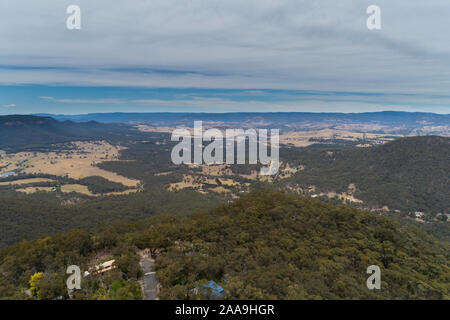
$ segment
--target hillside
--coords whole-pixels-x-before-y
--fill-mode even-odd
[[[219,201],[234,200],[252,189],[271,185],[267,182],[248,179],[252,166],[236,165],[232,167],[230,176],[216,176],[201,168],[192,168],[172,165],[169,151],[172,145],[167,135],[155,133],[143,133],[138,138],[127,126],[109,124],[105,128],[113,127],[114,133],[109,134],[108,139],[113,139],[125,130],[116,140],[127,149],[120,150],[119,159],[109,162],[104,151],[84,160],[69,159],[75,157],[73,151],[50,156],[55,163],[57,159],[70,171],[42,174],[35,167],[33,173],[21,173],[17,176],[1,178],[0,185],[0,201],[0,247],[11,245],[23,239],[31,239],[40,234],[53,234],[75,228],[87,230],[101,223],[110,223],[116,220],[135,220],[162,213],[185,212],[200,208],[207,208]],[[320,149],[282,147],[280,153],[282,161],[289,163],[293,167],[305,167],[289,177],[275,180],[274,187],[290,191],[292,186],[300,186],[306,195],[312,196],[322,193],[331,192],[344,193],[352,183],[355,187],[353,196],[364,201],[362,207],[377,208],[388,206],[390,210],[401,210],[402,216],[419,211],[427,212],[423,219],[434,223],[423,225],[424,229],[442,239],[448,239],[449,222],[435,221],[447,217],[437,213],[448,213],[449,203],[449,138],[428,136],[406,138],[372,148],[326,148]],[[87,123],[82,124],[68,122],[76,132],[63,128],[62,123],[49,118],[19,117],[17,121],[7,125],[18,131],[20,127],[36,130],[42,128],[33,139],[39,139],[41,131],[50,130],[49,134],[59,138],[58,129],[66,134],[63,138],[75,137],[80,125],[92,127],[92,131],[81,131],[87,135],[105,132],[101,124]],[[120,196],[99,196],[104,193],[126,190],[125,186],[101,178],[96,173],[81,179],[69,177],[73,170],[71,165],[84,165],[78,171],[98,173],[100,169],[119,174],[122,178],[118,182],[133,179],[142,182],[143,192]],[[186,189],[177,191],[168,188],[188,178],[205,180],[208,184],[186,184]],[[12,179],[49,178],[54,182],[8,185]],[[89,197],[87,193],[74,193],[82,187],[96,193],[100,193],[98,197]],[[42,191],[26,195],[18,190],[47,188]],[[79,184],[72,194],[60,186]],[[230,182],[230,186],[218,188],[217,178]],[[36,161],[30,153],[27,165],[32,167]],[[17,138],[22,138],[23,148],[28,141],[21,132]],[[82,148],[79,155],[85,157],[89,155]],[[307,191],[311,185],[317,186],[314,192]],[[57,164],[52,164],[47,170],[56,168]],[[42,148],[51,146],[43,141]],[[101,162],[91,167],[95,159]],[[100,151],[99,146],[95,146],[96,153]],[[9,143],[3,138],[0,143]],[[21,163],[22,157],[14,161]],[[46,153],[41,156],[45,161]]]
[[[51,143],[61,143],[78,140],[102,140],[110,138],[117,138],[124,134],[128,134],[133,131],[131,127],[120,124],[102,124],[92,121],[81,123],[73,122],[68,120],[61,122],[49,117],[41,117],[22,115],[10,115],[6,116],[0,116],[0,150],[12,151],[31,150],[35,150],[41,148],[47,149]]]
[[[40,281],[34,284],[37,298],[48,299],[59,295],[68,297],[64,287],[66,265],[77,264],[84,270],[100,255],[116,259],[118,269],[102,279],[94,277],[83,281],[82,290],[76,293],[76,297],[82,299],[139,299],[140,295],[136,290],[136,281],[139,276],[137,250],[147,248],[156,255],[156,267],[157,275],[162,284],[161,299],[201,299],[206,297],[193,294],[192,289],[212,279],[223,286],[228,299],[448,299],[450,287],[449,248],[417,229],[401,226],[389,219],[347,206],[338,206],[312,199],[291,196],[285,193],[261,190],[231,204],[219,206],[207,212],[201,211],[189,217],[165,215],[134,223],[119,223],[90,232],[72,231],[65,234],[21,243],[0,251],[0,298],[25,298],[20,292],[29,287],[29,278],[41,272]],[[381,290],[368,290],[366,286],[366,268],[374,264],[381,268]],[[107,288],[99,286],[100,280]]]
[[[21,241],[32,239],[42,234],[50,235],[67,231],[74,228],[88,230],[102,224],[108,224],[120,220],[130,221],[147,218],[157,214],[181,212],[187,214],[199,209],[208,208],[217,203],[216,199],[187,190],[174,194],[163,190],[153,189],[128,195],[103,197],[96,198],[86,201],[79,194],[75,197],[79,202],[65,204],[61,203],[60,195],[41,193],[29,196],[6,193],[0,195],[0,249]]]
[[[350,184],[355,186],[354,196],[364,201],[367,207],[378,207],[387,206],[392,210],[396,209],[406,211],[420,211],[436,213],[449,213],[450,203],[450,138],[435,136],[423,136],[403,138],[381,145],[369,148],[353,148],[322,150],[300,149],[281,149],[281,157],[297,165],[304,165],[305,169],[291,178],[283,180],[280,184],[296,183],[305,188],[312,185],[322,192],[347,192]]]

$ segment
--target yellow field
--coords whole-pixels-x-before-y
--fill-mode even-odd
[[[212,191],[220,194],[225,193],[231,193],[231,190],[227,189],[223,187],[217,187],[209,189]]]
[[[73,192],[90,196],[100,196],[100,194],[94,194],[90,192],[87,186],[76,184],[70,184],[66,185],[61,185],[61,192],[66,193],[71,193]],[[52,187],[29,187],[25,188],[16,189],[17,192],[21,192],[23,193],[30,194],[38,192],[54,192],[56,188]],[[138,192],[138,189],[130,189],[120,192],[112,192],[101,195],[105,196],[120,195],[124,195]]]
[[[24,193],[29,194],[30,194],[38,192],[49,192],[53,191],[54,188],[52,187],[26,187],[28,188],[24,188],[16,189],[15,191]]]
[[[348,201],[355,203],[363,203],[363,201],[354,197],[353,195],[350,195],[346,193],[342,193],[338,194],[335,192],[330,192],[326,193],[323,193],[310,195],[314,198],[320,196],[325,196],[331,199],[336,198],[342,200],[343,202]]]
[[[90,196],[100,196],[100,194],[94,194],[89,191],[88,187],[83,185],[75,184],[71,184],[67,185],[62,185],[60,190],[64,193],[69,193],[74,192],[87,195]],[[104,196],[118,195],[122,195],[134,193],[138,191],[138,189],[130,189],[120,192],[113,192],[102,194]]]
[[[258,180],[259,174],[258,176],[258,171],[254,170],[249,174],[240,174],[241,177],[251,180]]]
[[[280,144],[290,144],[299,147],[306,147],[319,142],[314,141],[310,141],[311,138],[318,139],[330,140],[337,139],[351,141],[356,141],[359,139],[363,139],[365,133],[359,132],[355,132],[343,130],[325,129],[320,130],[306,131],[297,131],[287,132],[280,134]],[[378,143],[384,143],[393,140],[390,134],[377,134],[367,133],[365,136],[373,142]]]
[[[22,185],[34,183],[50,182],[54,182],[55,181],[51,179],[41,178],[31,178],[29,179],[22,179],[4,182],[0,182],[0,186],[11,185]]]
[[[111,145],[104,141],[99,141],[95,142],[75,142],[70,145],[75,149],[62,152],[51,152],[47,153],[35,152],[24,152],[12,154],[3,154],[0,158],[0,167],[3,167],[0,173],[17,170],[20,170],[25,173],[34,174],[48,174],[60,176],[66,176],[76,179],[80,179],[91,176],[100,176],[110,181],[117,182],[129,187],[137,187],[140,181],[124,177],[113,172],[106,171],[95,166],[97,164],[104,161],[118,160],[119,153],[122,148]]]
[[[61,191],[64,193],[69,193],[74,192],[87,195],[92,195],[87,186],[76,184],[70,184],[68,185],[62,185],[61,187]]]

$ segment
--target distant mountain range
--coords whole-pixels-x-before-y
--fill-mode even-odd
[[[450,136],[450,115],[445,115],[426,113],[386,112],[376,113],[357,113],[353,114],[333,113],[228,113],[222,114],[210,113],[114,113],[75,115],[14,115],[0,116],[0,149],[11,151],[17,151],[24,147],[29,150],[54,143],[59,143],[76,140],[86,140],[112,138],[121,138],[125,135],[132,135],[138,132],[133,126],[139,124],[158,127],[192,126],[195,120],[202,120],[208,126],[242,128],[278,128],[284,131],[304,131],[326,129],[357,132],[380,133],[402,135],[431,135]]]
[[[57,120],[63,121],[67,120],[81,122],[96,121],[102,123],[115,123],[142,124],[154,126],[192,126],[195,120],[200,120],[217,126],[252,127],[278,128],[284,130],[314,130],[328,128],[352,131],[378,133],[387,133],[407,135],[421,135],[432,134],[450,136],[450,114],[417,113],[386,111],[385,112],[363,113],[308,113],[298,112],[252,113],[96,113],[80,115],[60,115],[38,114],[38,116],[50,116]]]

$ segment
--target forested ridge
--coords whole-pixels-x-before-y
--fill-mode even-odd
[[[186,174],[200,174],[203,169],[172,165],[169,152],[174,144],[165,133],[140,133],[128,125],[58,122],[50,118],[7,116],[0,126],[12,138],[0,141],[0,147],[10,152],[24,150],[59,151],[63,147],[51,143],[81,140],[105,139],[126,148],[121,151],[119,160],[99,163],[98,167],[140,181],[138,192],[134,194],[92,197],[77,193],[64,194],[58,186],[72,183],[87,186],[90,191],[97,195],[126,190],[126,186],[98,176],[75,179],[64,176],[19,173],[15,176],[1,178],[2,182],[35,177],[50,178],[52,182],[0,186],[0,249],[0,281],[0,298],[38,299],[69,298],[65,285],[65,270],[68,265],[78,264],[85,270],[101,260],[114,258],[118,268],[101,279],[93,276],[86,280],[83,290],[75,292],[75,299],[140,299],[142,295],[137,281],[141,274],[137,251],[148,247],[156,257],[156,268],[162,287],[160,299],[197,299],[206,297],[192,293],[194,288],[212,279],[224,287],[229,299],[448,299],[450,278],[449,259],[449,224],[447,220],[450,206],[450,138],[430,136],[404,138],[370,148],[352,148],[318,144],[305,148],[282,146],[280,153],[282,162],[301,169],[294,174],[272,181],[249,180],[238,174],[248,174],[260,168],[249,165],[234,165],[228,178],[251,185],[246,191],[236,191],[240,200],[211,192],[202,194],[191,188],[170,192],[167,186],[182,180]],[[278,189],[311,196],[313,192],[347,192],[351,184],[355,186],[352,196],[363,201],[359,206],[367,208],[389,207],[389,211],[381,214],[396,218],[389,218],[338,203],[343,200],[321,197],[322,201],[286,194]],[[368,265],[379,265],[382,271],[382,291],[369,291],[366,286]],[[25,195],[15,191],[26,186],[54,187],[55,191]],[[413,221],[415,211],[425,212],[421,222]],[[272,188],[245,194],[262,186]]]
[[[447,213],[450,206],[450,171],[449,138],[429,136],[401,139],[372,148],[346,148],[320,150],[305,148],[280,148],[281,159],[295,166],[305,166],[303,170],[288,178],[276,180],[273,186],[282,190],[296,184],[307,190],[310,185],[316,186],[318,192],[346,192],[350,183],[356,185],[355,197],[364,201],[363,207],[379,207],[387,205],[392,212],[397,208],[403,211],[399,215],[421,210],[427,213],[424,218],[428,223],[422,224],[421,228],[448,240],[449,222],[435,220],[432,214]],[[89,229],[101,223],[108,223],[118,220],[137,220],[161,213],[184,213],[203,208],[208,208],[222,200],[223,196],[211,193],[203,196],[191,188],[175,192],[166,191],[167,185],[181,180],[188,169],[184,166],[176,166],[171,163],[169,153],[170,145],[155,143],[168,140],[167,135],[151,135],[148,142],[128,142],[121,154],[121,161],[104,162],[98,165],[103,169],[116,172],[124,176],[141,180],[144,191],[129,195],[92,198],[80,194],[38,193],[31,195],[20,195],[12,190],[23,186],[0,186],[0,248],[24,239],[31,239],[41,234],[52,234],[65,231],[71,228]],[[125,187],[98,177],[91,177],[79,180],[42,174],[38,175],[20,175],[21,178],[41,177],[54,179],[56,183],[41,183],[33,185],[50,186],[72,183],[87,185],[91,191],[98,194],[124,190]],[[247,174],[255,169],[248,165],[236,165],[232,167],[235,181],[250,182],[253,189],[267,184],[259,181],[245,180],[237,175],[242,172]],[[7,177],[1,181],[14,180],[18,177]],[[447,218],[443,214],[438,218]],[[165,172],[170,174],[158,175]]]
[[[147,247],[156,258],[157,275],[162,285],[160,299],[198,299],[207,297],[194,294],[193,288],[212,279],[225,288],[227,299],[448,299],[450,287],[449,243],[441,242],[414,227],[401,226],[391,219],[345,205],[335,205],[317,200],[269,190],[258,190],[232,203],[222,205],[207,211],[198,211],[190,216],[162,215],[131,223],[116,223],[87,232],[74,230],[64,234],[25,241],[0,251],[0,298],[31,298],[22,293],[33,285],[33,297],[45,299],[61,296],[68,298],[64,287],[66,266],[77,263],[85,270],[92,259],[101,252],[106,252],[116,259],[120,272],[114,272],[100,284],[97,278],[90,278],[83,289],[74,295],[81,299],[139,299],[140,295],[135,283],[140,274],[136,252]],[[371,265],[378,265],[381,269],[381,290],[368,290],[366,268]]]
[[[49,235],[66,231],[76,228],[88,230],[102,224],[108,224],[114,221],[123,220],[130,221],[147,218],[157,214],[170,213],[188,214],[198,209],[209,208],[219,200],[206,195],[202,195],[191,190],[185,190],[175,193],[163,190],[150,189],[136,194],[102,197],[83,200],[83,195],[77,195],[78,203],[62,204],[60,199],[51,194],[22,195],[3,193],[0,198],[0,249],[26,239],[32,239],[42,234]]]
[[[322,150],[291,148],[281,148],[280,152],[281,158],[297,165],[304,165],[305,169],[293,177],[279,182],[280,186],[295,183],[303,187],[314,185],[319,191],[328,192],[346,192],[350,184],[354,184],[356,188],[355,197],[364,201],[366,206],[371,207],[387,206],[392,210],[397,209],[407,212],[421,211],[429,213],[449,213],[450,203],[450,138],[435,136],[423,136],[398,139],[385,144],[369,148],[347,148]]]

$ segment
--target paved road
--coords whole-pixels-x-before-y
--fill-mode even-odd
[[[144,296],[144,300],[156,300],[157,298],[156,291],[157,293],[157,283],[156,274],[153,270],[154,262],[151,258],[143,257],[140,262],[144,273],[143,280]]]

